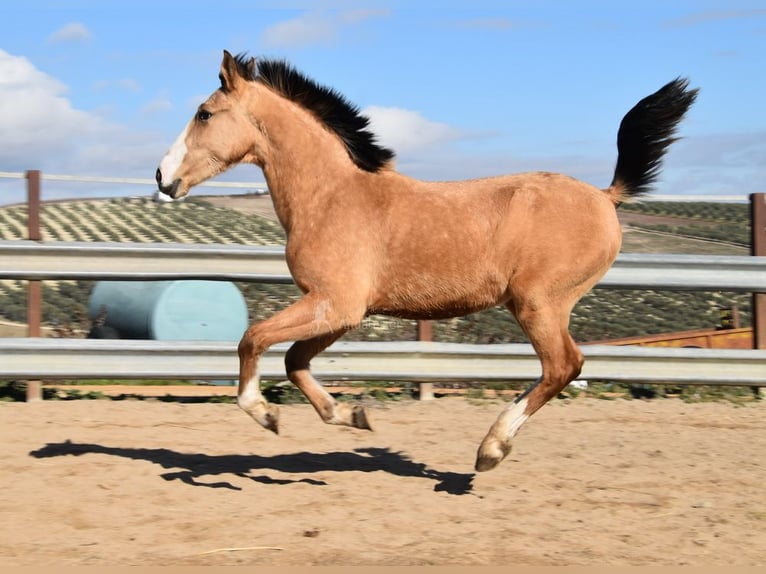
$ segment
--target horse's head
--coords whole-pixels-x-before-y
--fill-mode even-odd
[[[192,187],[242,162],[261,164],[259,141],[263,136],[248,112],[248,102],[255,84],[252,80],[255,76],[255,60],[232,56],[228,51],[224,51],[219,78],[222,85],[206,101],[199,106],[194,116],[172,145],[162,160],[156,172],[156,179],[160,191],[175,199],[185,196]]]

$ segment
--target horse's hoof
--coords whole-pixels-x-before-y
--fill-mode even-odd
[[[353,407],[351,415],[352,418],[351,425],[356,428],[373,431],[370,423],[366,410],[362,405],[358,405]]]
[[[273,432],[278,435],[279,433],[278,425],[279,419],[279,410],[277,406],[272,404],[268,404],[267,411],[264,417],[264,422],[262,423],[265,428]]]
[[[493,469],[511,452],[512,446],[510,442],[504,443],[496,439],[485,439],[480,446],[478,451],[474,469],[478,472],[485,472]]]
[[[326,415],[322,416],[323,420],[328,424],[348,426],[355,428],[367,430],[372,430],[371,424],[365,408],[360,405],[351,406],[348,402],[333,403],[332,410]]]
[[[478,472],[483,472],[491,470],[497,466],[501,462],[502,458],[492,458],[478,455],[476,460],[474,469]]]
[[[264,404],[260,407],[248,412],[253,419],[266,429],[271,431],[278,435],[279,433],[278,425],[279,419],[279,411],[278,406],[271,404]]]

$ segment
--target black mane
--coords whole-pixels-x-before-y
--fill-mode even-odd
[[[298,71],[284,60],[258,59],[256,69],[249,65],[250,59],[246,54],[238,54],[235,59],[239,73],[247,80],[256,81],[270,87],[283,96],[309,110],[326,126],[337,134],[343,142],[352,160],[359,168],[371,172],[378,171],[391,161],[395,155],[393,151],[378,144],[375,135],[368,130],[369,118],[361,114],[359,109],[334,89],[318,84]]]

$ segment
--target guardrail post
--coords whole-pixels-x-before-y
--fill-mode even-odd
[[[418,340],[430,342],[433,341],[433,326],[431,321],[427,320],[419,320],[417,323]],[[421,400],[430,400],[434,399],[433,388],[433,383],[429,382],[421,382],[418,387],[418,398]]]
[[[40,170],[30,170],[26,172],[27,186],[27,231],[29,240],[38,241],[42,240],[40,225]],[[40,281],[29,280],[27,290],[27,322],[28,328],[27,337],[41,337],[42,311],[42,286]],[[29,380],[26,384],[26,398],[27,402],[42,400],[41,380]]]
[[[751,209],[751,256],[766,256],[766,193],[755,193],[750,195]],[[753,349],[766,349],[766,293],[753,293],[752,300]],[[753,392],[761,396],[763,395],[763,390],[759,388],[753,388]]]
[[[751,231],[752,235],[751,248],[751,256],[766,256],[766,193],[755,193],[750,195],[751,207]],[[755,349],[766,349],[766,293],[753,293],[752,306],[753,328],[753,340]]]

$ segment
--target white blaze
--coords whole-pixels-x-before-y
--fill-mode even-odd
[[[185,140],[189,129],[189,124],[171,146],[167,153],[161,161],[159,168],[162,179],[160,183],[164,186],[170,186],[176,178],[175,174],[180,166],[187,152]]]

